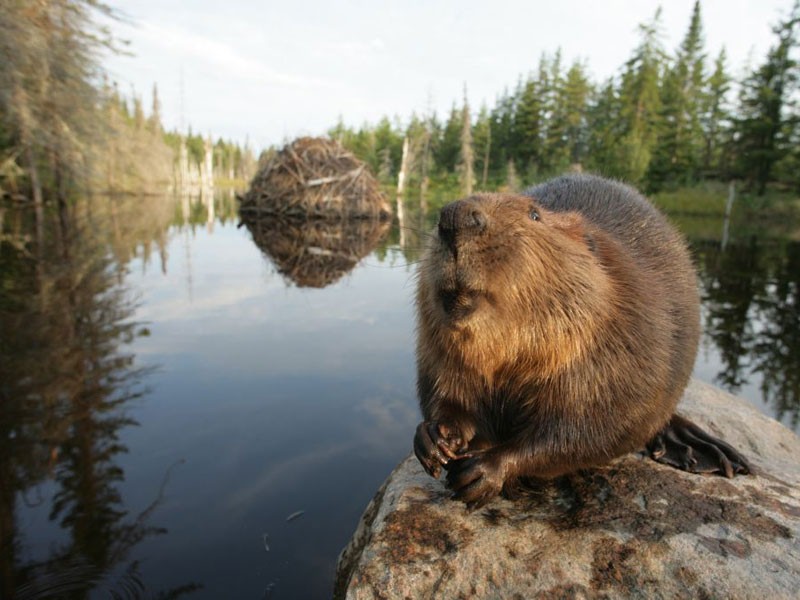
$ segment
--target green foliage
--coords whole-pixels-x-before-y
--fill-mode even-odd
[[[714,63],[714,69],[706,82],[706,86],[701,98],[700,126],[702,134],[702,173],[704,177],[712,177],[721,178],[729,169],[729,158],[724,149],[729,143],[731,131],[730,112],[726,104],[726,97],[730,87],[731,79],[726,70],[726,55],[723,47]]]
[[[583,64],[575,61],[563,80],[559,79],[557,84],[548,138],[548,150],[552,158],[553,170],[559,171],[564,170],[571,164],[577,165],[585,161],[588,148],[588,121],[589,99],[592,91],[592,87]]]
[[[699,1],[696,1],[688,31],[677,52],[676,60],[666,71],[661,88],[661,98],[660,129],[652,160],[648,170],[648,181],[652,187],[659,187],[668,182],[691,182],[696,180],[701,163],[703,136],[701,124],[702,101],[705,87],[702,29]]]
[[[96,0],[43,0],[35,3],[14,1],[0,3],[0,30],[5,51],[0,66],[0,196],[8,194],[22,198],[29,197],[39,204],[54,196],[62,203],[77,190],[125,192],[163,192],[173,179],[182,144],[186,144],[189,162],[199,165],[204,160],[206,141],[199,135],[182,136],[175,132],[165,133],[161,122],[158,92],[154,85],[149,116],[142,98],[135,93],[129,99],[120,93],[117,85],[104,78],[100,60],[102,53],[116,50],[116,44],[99,20],[116,17],[115,10]],[[249,151],[226,142],[215,150],[215,169],[241,179],[251,170],[254,162]]]
[[[622,178],[633,183],[641,183],[649,166],[656,144],[660,122],[662,73],[665,61],[665,55],[660,42],[660,17],[661,9],[659,7],[652,21],[639,27],[641,40],[632,57],[626,64],[620,84],[618,99],[620,103],[621,135],[619,142],[621,149],[621,154],[617,169]]]
[[[451,109],[449,117],[444,127],[439,141],[434,152],[434,158],[438,166],[443,170],[450,172],[455,171],[459,156],[461,146],[462,112],[454,103]]]
[[[773,30],[778,41],[769,51],[765,62],[743,81],[739,99],[739,113],[736,119],[737,138],[736,143],[736,174],[744,178],[756,188],[759,194],[763,194],[776,164],[792,152],[790,144],[796,129],[796,116],[787,114],[791,108],[787,101],[796,88],[798,79],[797,62],[792,56],[792,51],[798,46],[797,31],[800,24],[800,2],[795,2],[792,12],[786,20],[778,24]]]
[[[475,179],[483,187],[518,187],[570,169],[589,170],[631,182],[652,191],[671,190],[709,180],[744,178],[763,187],[770,180],[800,190],[800,115],[792,101],[799,70],[790,53],[796,46],[797,4],[790,17],[774,29],[778,40],[764,64],[744,79],[738,105],[732,107],[729,96],[732,85],[723,48],[713,62],[707,60],[700,2],[696,0],[685,35],[673,55],[666,52],[661,43],[660,8],[651,20],[639,26],[639,42],[616,76],[597,86],[590,80],[585,64],[576,61],[564,72],[561,53],[541,56],[535,71],[520,79],[514,91],[504,90],[490,107],[484,106],[471,121],[471,150],[474,157]],[[383,119],[377,126],[363,125],[357,132],[340,122],[330,133],[377,171],[387,185],[396,175],[402,138],[409,137],[413,167],[411,177],[444,186],[457,171],[463,151],[465,97],[463,106],[454,103],[442,126],[433,114],[423,120],[413,114],[406,128]]]

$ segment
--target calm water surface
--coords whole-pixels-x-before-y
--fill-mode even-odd
[[[413,266],[421,241],[409,230],[400,249],[398,232],[362,225],[354,228],[238,227],[232,195],[226,193],[210,206],[199,200],[136,199],[83,201],[70,212],[48,212],[37,221],[33,211],[7,206],[2,209],[0,328],[2,412],[0,416],[0,563],[3,597],[38,597],[56,592],[78,597],[106,597],[110,590],[133,597],[329,598],[337,555],[351,534],[364,507],[392,468],[409,452],[418,414],[414,390],[413,341]],[[730,237],[723,252],[714,237],[700,232],[692,241],[702,274],[706,331],[695,375],[738,392],[762,410],[798,430],[800,340],[797,299],[800,274],[800,246],[797,242]],[[693,223],[681,222],[691,235]]]

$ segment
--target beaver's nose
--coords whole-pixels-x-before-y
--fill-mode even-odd
[[[441,212],[438,227],[440,237],[451,249],[455,249],[458,238],[463,238],[480,233],[485,230],[488,224],[488,216],[480,207],[471,202],[461,200],[445,205]]]

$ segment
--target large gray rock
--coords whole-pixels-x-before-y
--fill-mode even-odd
[[[800,441],[795,434],[742,401],[703,383],[692,381],[679,408],[683,414],[744,452],[758,473],[733,479],[684,473],[635,454],[622,457],[607,466],[556,480],[513,501],[499,499],[470,514],[461,503],[451,501],[443,483],[427,476],[412,455],[394,470],[367,508],[352,539],[339,558],[335,597],[352,599],[395,598],[799,598],[800,592]]]

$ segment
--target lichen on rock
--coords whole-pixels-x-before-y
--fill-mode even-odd
[[[335,597],[355,599],[384,598],[793,598],[800,585],[800,438],[742,401],[703,383],[692,381],[678,410],[747,453],[756,474],[728,480],[717,476],[695,475],[667,467],[634,453],[603,466],[530,487],[513,500],[499,498],[472,514],[459,502],[452,501],[443,483],[427,476],[412,455],[394,470],[363,516],[355,536],[340,557]]]

